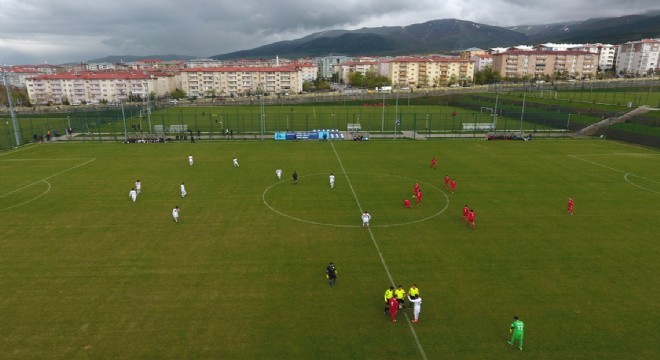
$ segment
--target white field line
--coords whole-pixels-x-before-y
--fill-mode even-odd
[[[87,161],[56,173],[36,181],[32,183],[4,194],[0,195],[0,198],[2,198],[20,191],[24,189],[32,186],[37,184],[41,182],[46,182],[48,185],[48,190],[45,192],[32,199],[5,209],[0,210],[1,211],[7,210],[24,204],[28,202],[33,201],[42,196],[49,191],[50,191],[51,187],[50,183],[46,181],[51,178],[85,165],[86,165],[96,160],[96,158]]]
[[[660,195],[660,192],[655,191],[651,189],[646,188],[637,184],[633,182],[628,178],[631,176],[635,177],[651,182],[656,183],[660,183],[660,182],[644,177],[618,169],[598,163],[593,161],[584,159],[579,156],[582,156],[597,155],[602,156],[609,155],[613,155],[618,156],[627,154],[585,154],[578,156],[576,155],[568,155],[568,156],[588,163],[608,169],[617,172],[624,174],[624,180],[630,184],[640,189],[644,190]],[[644,154],[628,154],[635,156],[646,155]],[[649,155],[654,155],[653,153]]]
[[[392,177],[404,179],[420,183],[437,190],[444,195],[446,202],[445,206],[436,213],[424,218],[403,223],[384,224],[373,226],[377,228],[401,226],[413,224],[425,221],[438,216],[447,210],[449,202],[449,197],[442,190],[430,183],[406,177],[379,173],[366,173],[358,172],[353,174],[373,175],[383,177]],[[281,180],[266,188],[262,194],[262,203],[271,210],[278,214],[300,222],[317,225],[347,228],[358,227],[362,227],[362,224],[354,224],[350,225],[346,224],[339,224],[325,223],[298,218],[285,213],[271,206],[266,199],[266,195],[273,187],[290,182],[290,180]],[[326,176],[326,173],[318,173],[299,176],[301,178],[319,176]]]
[[[361,213],[363,213],[363,209],[360,203],[357,195],[355,191],[333,143],[330,142],[331,146],[349,186],[353,195],[357,205]],[[371,239],[377,251],[380,258],[382,264],[384,268],[392,286],[396,286],[390,271],[388,267],[381,251],[372,231],[370,227],[367,228]],[[422,359],[427,360],[427,357],[414,328],[407,313],[404,310],[404,314],[408,325],[421,355]]]
[[[47,194],[51,189],[52,188],[50,183],[46,180],[42,180],[38,182],[45,182],[48,186],[48,188],[42,193],[32,198],[22,202],[6,208],[2,209],[0,209],[0,211],[4,211],[12,209],[23,205],[36,200]]]
[[[12,155],[13,154],[20,151],[26,150],[31,148],[33,144],[26,144],[26,145],[18,149],[12,150],[7,151],[9,152],[4,152],[0,153],[0,156]]]

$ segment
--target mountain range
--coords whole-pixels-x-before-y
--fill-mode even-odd
[[[530,45],[547,42],[566,43],[592,43],[596,42],[614,44],[643,39],[660,37],[660,10],[639,15],[633,15],[611,18],[597,18],[580,21],[539,25],[527,25],[508,27],[499,27],[455,19],[436,20],[405,26],[366,28],[355,30],[334,30],[319,32],[294,40],[277,42],[252,49],[211,56],[219,60],[247,58],[270,58],[277,55],[287,58],[314,57],[335,54],[351,56],[366,55],[378,56],[437,53],[449,53],[473,47],[486,48],[526,44]]]
[[[530,45],[548,42],[563,43],[597,43],[616,44],[648,38],[660,38],[660,9],[642,14],[608,18],[595,18],[586,20],[537,25],[525,25],[505,27],[494,26],[456,19],[443,19],[405,26],[397,26],[365,28],[354,30],[331,30],[313,33],[298,39],[277,42],[252,49],[210,56],[218,60],[261,58],[296,58],[326,56],[331,54],[351,56],[389,56],[419,54],[435,54],[450,53],[473,47],[485,49],[489,48],[525,44]],[[125,62],[148,58],[157,58],[163,60],[189,60],[196,56],[174,55],[162,55],[140,56],[126,55],[122,56],[109,56],[101,59],[89,60],[89,62]]]

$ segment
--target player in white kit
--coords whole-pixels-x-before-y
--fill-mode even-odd
[[[234,157],[232,161],[233,161],[233,166],[235,167],[239,167],[239,165],[238,161],[236,157]]]
[[[181,193],[181,197],[184,198],[187,194],[184,183],[182,182],[180,186]]]
[[[422,301],[421,297],[415,295],[411,298],[412,297],[408,296],[408,301],[414,305],[413,310],[414,319],[411,321],[414,323],[418,322],[419,315],[421,311],[421,305]]]
[[[135,188],[138,195],[141,193],[141,181],[138,179],[135,184]]]
[[[333,188],[334,188],[335,184],[335,177],[333,173],[330,173],[329,178],[330,187]]]
[[[179,212],[180,210],[178,206],[174,206],[176,207],[172,210],[172,213],[173,221],[177,223],[179,222]]]
[[[189,165],[192,166],[194,161],[193,160],[193,156],[191,155],[189,155],[188,158]]]
[[[362,225],[363,227],[367,227],[370,225],[371,215],[367,212],[369,211],[364,211],[364,212],[362,215]]]
[[[279,167],[276,171],[276,176],[279,178],[277,179],[281,179],[282,173],[282,171]]]
[[[136,202],[137,197],[137,193],[135,189],[133,187],[129,193],[129,197],[131,197],[132,201],[135,202]]]

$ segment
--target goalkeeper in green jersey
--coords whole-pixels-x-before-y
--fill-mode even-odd
[[[512,335],[511,340],[507,343],[513,347],[515,340],[519,340],[519,347],[518,345],[519,350],[523,350],[524,323],[519,320],[518,316],[514,316],[514,320],[510,327],[510,331]]]

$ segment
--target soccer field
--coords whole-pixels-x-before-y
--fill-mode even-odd
[[[660,221],[660,154],[656,150],[603,140],[455,141],[218,142],[135,144],[103,143],[57,143],[28,146],[0,154],[0,213],[2,220],[0,243],[0,282],[3,294],[0,309],[1,359],[347,359],[501,359],[516,355],[534,359],[648,359],[658,357],[657,333],[660,328]],[[407,288],[417,283],[423,302],[419,323],[412,324],[412,311],[400,312],[396,324],[383,315],[385,289],[393,284]],[[506,344],[513,315],[525,322],[525,346],[522,352]],[[466,203],[477,213],[475,231],[462,224],[462,208]],[[329,287],[323,271],[331,260],[338,268],[337,286]],[[414,182],[420,183],[424,201],[418,207],[412,198]],[[143,185],[135,204],[127,195],[138,178]],[[443,186],[447,174],[459,183],[454,195]],[[360,214],[366,210],[372,215],[371,228],[362,228]],[[566,214],[567,197],[575,198],[575,215]],[[170,213],[175,206],[181,207],[180,222],[175,224]],[[178,188],[183,181],[189,194],[182,199]],[[327,178],[332,171],[337,185],[331,190]],[[413,202],[412,210],[401,206],[405,197]],[[285,172],[281,181],[274,174],[279,166]],[[431,157],[438,158],[438,169],[430,168]],[[294,186],[290,174],[299,173],[299,183]],[[187,165],[190,153],[195,157],[194,166]],[[235,155],[241,167],[231,165]]]

